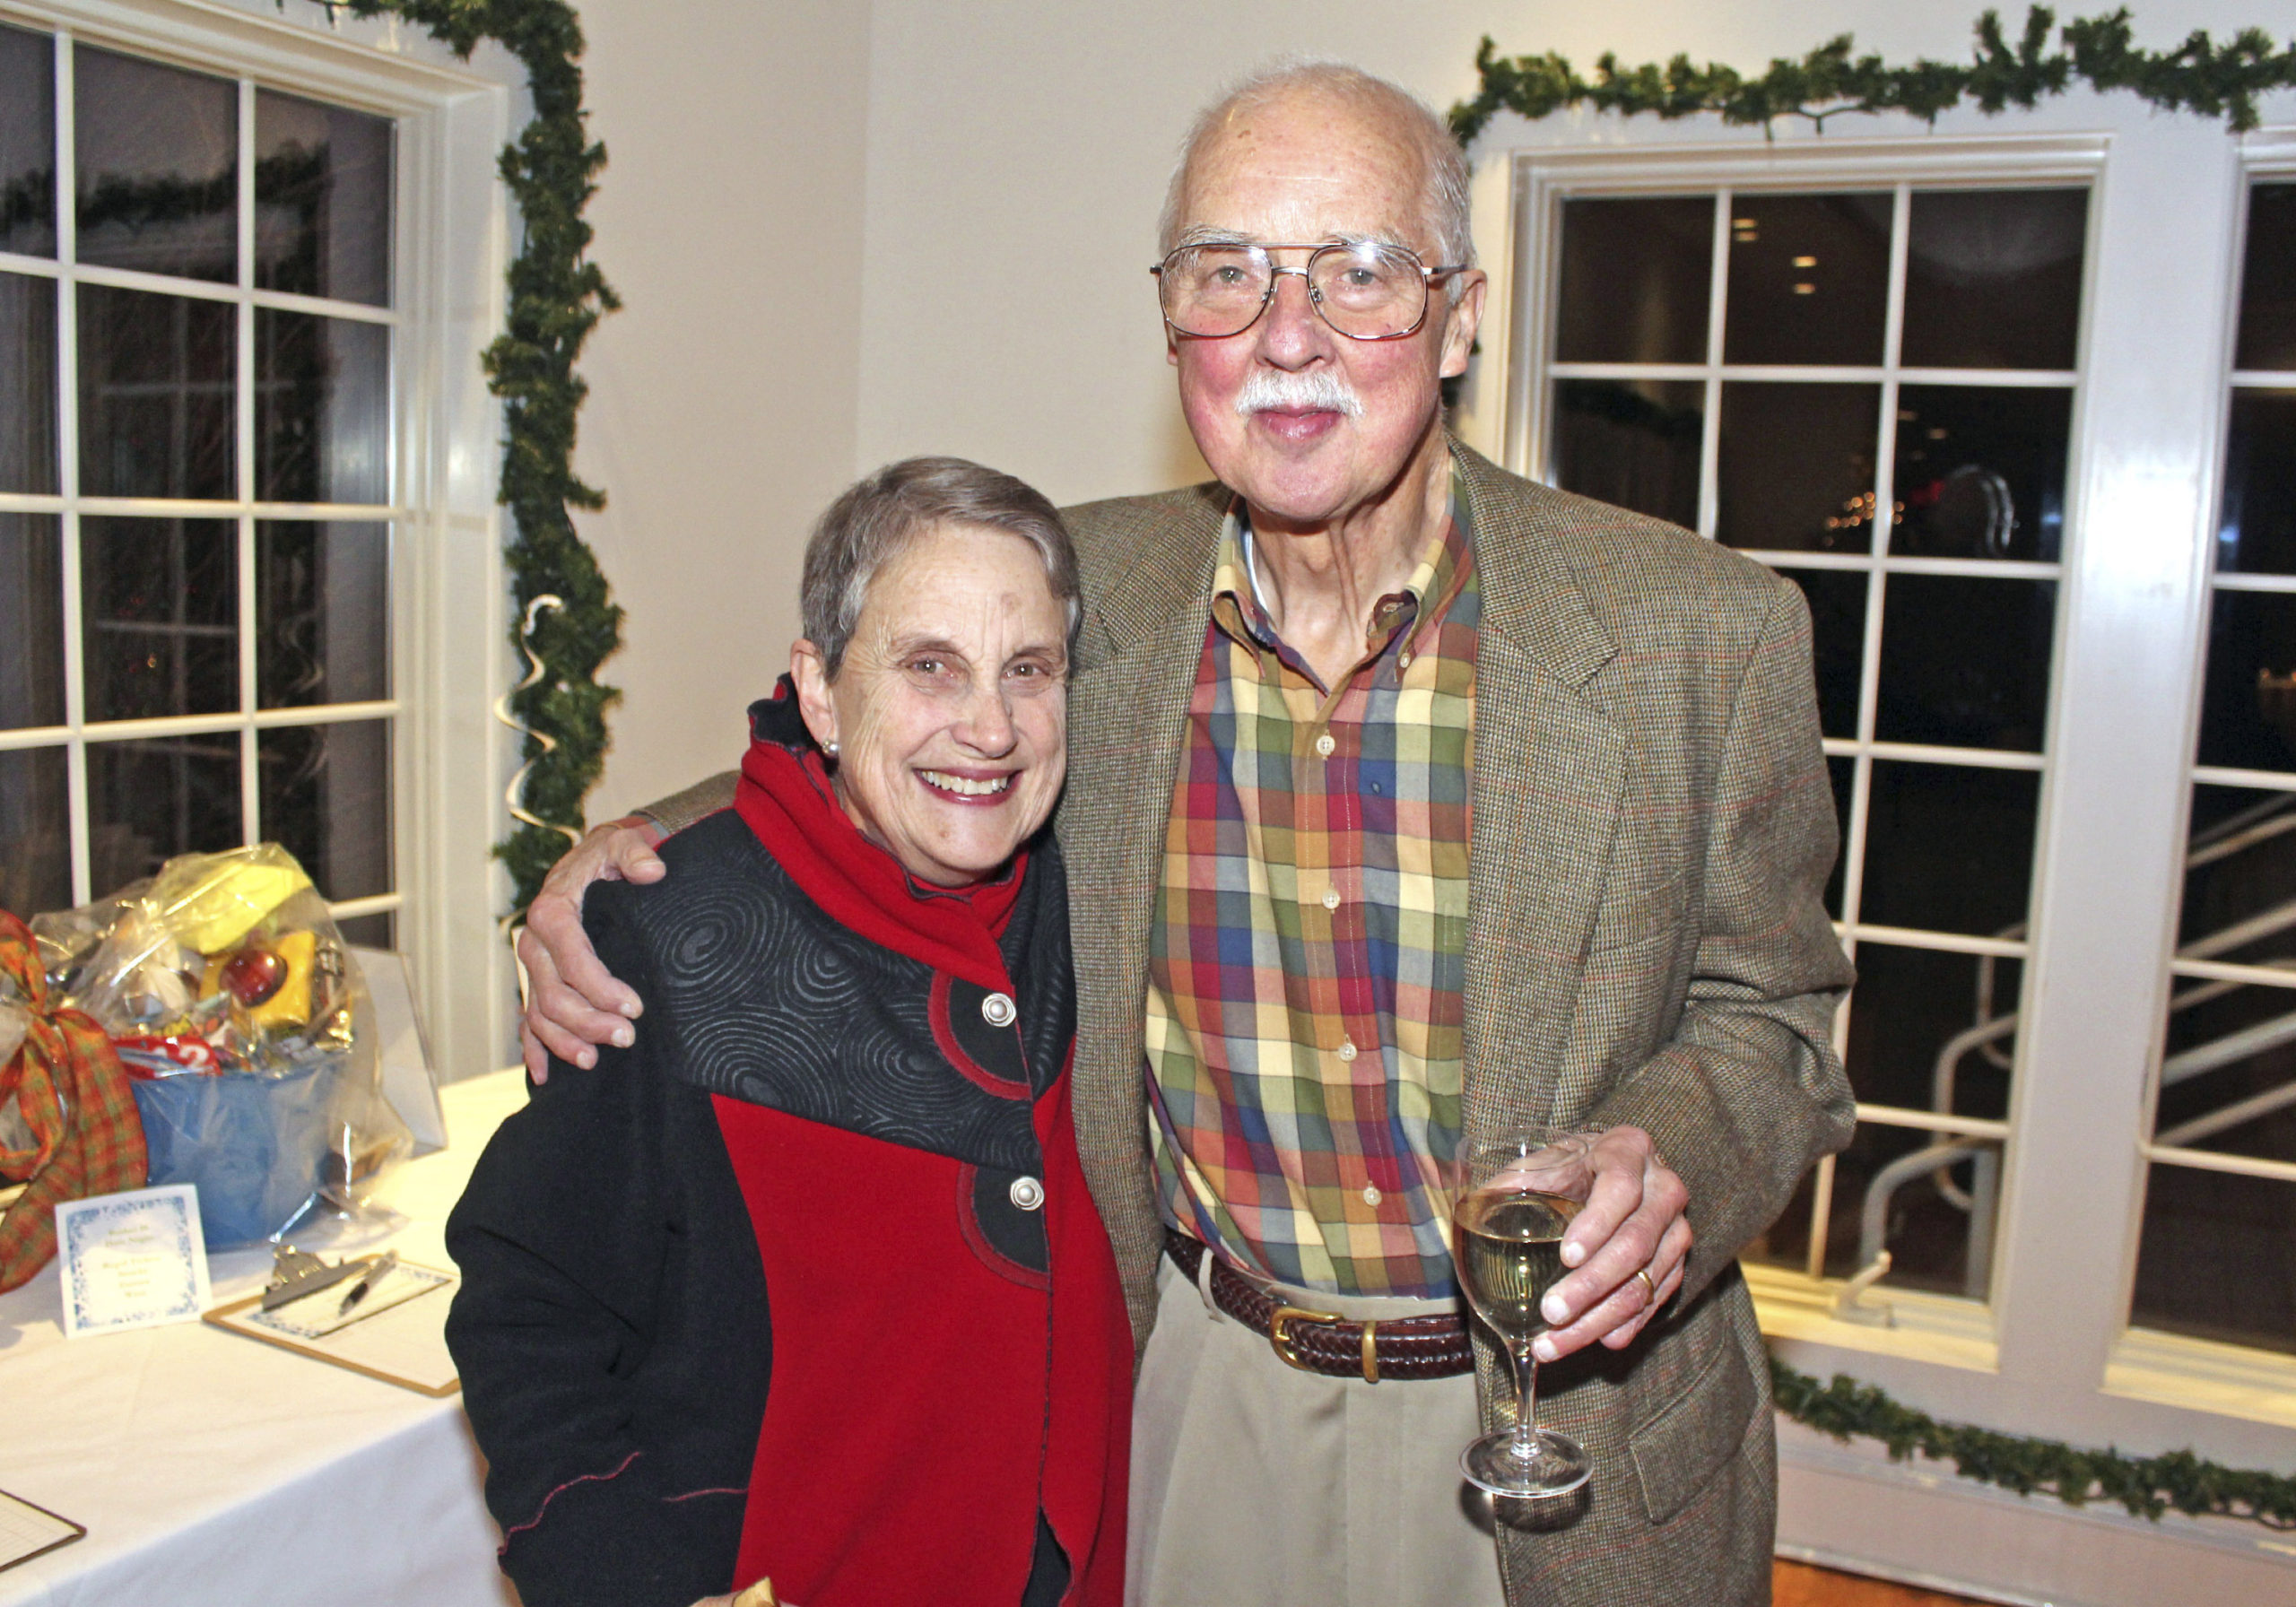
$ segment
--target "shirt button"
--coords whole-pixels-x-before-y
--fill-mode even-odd
[[[1320,757],[1329,758],[1335,750],[1335,740],[1328,732],[1317,737],[1314,746],[1316,751]]]
[[[1368,1205],[1376,1206],[1380,1203],[1383,1197],[1381,1191],[1374,1185],[1367,1184],[1363,1189],[1361,1197]]]
[[[1017,1208],[1025,1212],[1034,1212],[1041,1206],[1044,1197],[1043,1186],[1038,1179],[1028,1176],[1022,1176],[1013,1181],[1008,1190],[1010,1201]]]
[[[1321,902],[1326,910],[1336,910],[1341,901],[1341,895],[1335,886],[1326,889],[1322,897]]]
[[[1007,995],[998,992],[989,994],[982,1002],[981,1013],[985,1021],[992,1027],[1000,1029],[1011,1025],[1016,1018],[1016,1009],[1013,1000]]]
[[[1350,1038],[1344,1038],[1336,1052],[1342,1061],[1351,1063],[1358,1057],[1359,1050]]]
[[[1414,655],[1410,649],[1405,649],[1398,654],[1398,668],[1407,669],[1413,662]]]

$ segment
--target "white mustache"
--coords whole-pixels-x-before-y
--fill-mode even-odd
[[[1334,412],[1351,418],[1361,416],[1364,404],[1345,379],[1324,368],[1295,373],[1257,368],[1252,371],[1233,402],[1235,412],[1246,417],[1264,411],[1292,410]]]

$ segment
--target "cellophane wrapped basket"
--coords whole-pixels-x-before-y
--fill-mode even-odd
[[[259,1241],[317,1217],[362,1216],[375,1181],[412,1150],[412,1136],[383,1095],[373,1012],[356,965],[325,903],[291,855],[275,844],[170,859],[157,875],[85,907],[37,916],[31,924],[51,991],[101,1025],[131,1078],[149,1151],[151,1184],[196,1184],[205,1240],[214,1249]]]

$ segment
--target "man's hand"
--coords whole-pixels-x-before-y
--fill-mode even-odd
[[[524,1064],[537,1083],[546,1081],[550,1055],[586,1068],[596,1064],[596,1045],[608,1043],[626,1047],[635,1041],[632,1022],[643,1008],[636,994],[604,969],[582,927],[582,902],[588,885],[600,879],[622,879],[640,883],[656,882],[666,873],[645,826],[626,820],[596,827],[555,864],[529,908],[517,950],[526,974],[527,997],[520,1030]]]
[[[1657,1308],[1679,1289],[1694,1236],[1686,1218],[1687,1187],[1658,1156],[1648,1134],[1636,1126],[1618,1126],[1597,1134],[1590,1158],[1595,1175],[1590,1194],[1562,1241],[1561,1259],[1571,1270],[1546,1296],[1542,1309],[1554,1326],[1533,1343],[1540,1360],[1555,1360],[1598,1340],[1610,1349],[1623,1349],[1639,1334]]]

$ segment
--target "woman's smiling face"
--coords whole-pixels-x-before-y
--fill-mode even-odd
[[[941,524],[921,534],[870,579],[859,618],[833,681],[815,644],[803,639],[793,647],[792,669],[807,727],[825,749],[834,745],[836,793],[849,819],[920,881],[953,888],[995,873],[1048,817],[1062,785],[1065,765],[1066,610],[1052,593],[1042,560],[1028,541],[998,529]]]

